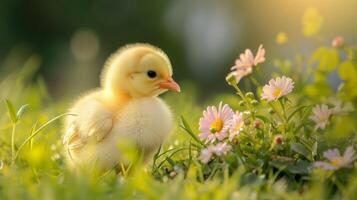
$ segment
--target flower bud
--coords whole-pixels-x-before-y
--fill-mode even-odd
[[[244,102],[243,100],[239,102],[239,106],[244,106],[245,104],[245,100]]]
[[[256,100],[253,100],[250,102],[253,106],[256,106],[260,103]]]
[[[236,78],[234,74],[233,73],[229,73],[226,77],[226,81],[229,85],[233,86],[237,84]]]
[[[254,122],[254,126],[253,124],[254,128],[259,129],[261,128],[261,121],[259,120],[255,120]]]
[[[254,98],[254,94],[251,92],[249,92],[245,94],[246,97],[252,99]]]
[[[171,178],[174,178],[177,174],[177,172],[175,171],[171,171],[169,175],[170,175]]]
[[[274,144],[279,145],[281,144],[283,140],[283,136],[280,134],[279,134],[275,136],[274,139]]]
[[[344,38],[342,36],[339,36],[335,37],[332,41],[332,47],[337,48],[339,48],[343,46],[345,42]]]

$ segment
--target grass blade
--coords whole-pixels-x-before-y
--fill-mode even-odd
[[[46,128],[55,121],[65,116],[69,115],[73,115],[74,114],[70,114],[66,113],[67,114],[62,114],[53,118],[44,124],[35,131],[20,145],[16,154],[15,155],[14,159],[15,161],[19,154],[19,153],[24,146],[29,142],[38,134],[43,130]]]
[[[197,136],[195,135],[187,122],[183,116],[181,114],[181,119],[182,123],[181,128],[183,128],[195,141],[203,146],[205,146],[203,142],[199,140]]]
[[[16,115],[16,119],[19,120],[20,120],[21,116],[22,117],[28,106],[28,104],[25,104],[24,106],[23,104],[17,112]]]
[[[13,103],[7,99],[5,101],[6,105],[10,118],[13,123],[16,123],[17,121],[16,113]]]

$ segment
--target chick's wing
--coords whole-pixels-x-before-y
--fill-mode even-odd
[[[74,107],[69,112],[75,115],[67,117],[67,125],[66,130],[63,141],[67,146],[69,148],[77,148],[82,146],[88,142],[89,140],[99,142],[105,138],[112,128],[113,124],[113,113],[101,102],[95,99],[87,99],[77,102]]]

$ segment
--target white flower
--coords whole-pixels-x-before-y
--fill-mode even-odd
[[[318,105],[314,107],[312,111],[314,115],[310,116],[310,119],[314,121],[316,125],[315,124],[315,129],[325,129],[326,127],[329,123],[329,119],[332,114],[333,114],[333,110],[328,108],[328,106],[324,104],[320,105]]]
[[[214,145],[213,151],[217,156],[226,155],[228,152],[229,151],[231,150],[231,146],[226,143],[218,143],[215,147]]]
[[[349,167],[357,158],[357,154],[356,156],[355,151],[352,146],[349,146],[345,151],[343,156],[341,156],[339,151],[338,149],[328,150],[323,153],[324,157],[328,159],[328,162],[318,161],[314,163],[314,166],[324,168],[328,170],[336,170],[340,168],[347,167]]]
[[[229,140],[231,141],[238,135],[243,128],[244,122],[243,118],[243,114],[242,113],[237,111],[233,116],[232,119],[230,126],[230,131]]]
[[[292,91],[294,87],[294,83],[291,78],[290,78],[283,76],[282,77],[278,77],[275,79],[271,79],[268,84],[263,87],[263,90],[262,99],[266,99],[267,101],[271,101],[279,99],[279,98],[288,94]]]
[[[200,154],[198,158],[201,162],[205,164],[209,162],[210,161],[212,156],[213,156],[213,149],[212,147],[214,146],[209,146],[208,148],[202,149]]]
[[[198,158],[201,162],[205,164],[209,162],[214,154],[218,156],[226,155],[231,149],[231,146],[226,143],[222,142],[224,143],[219,143],[215,145],[211,145],[206,148],[202,149]]]

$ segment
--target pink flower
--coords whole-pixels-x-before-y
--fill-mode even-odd
[[[212,156],[215,155],[220,156],[225,155],[231,150],[231,146],[226,143],[219,143],[215,145],[211,145],[206,148],[202,149],[200,154],[198,158],[201,162],[206,164],[207,163],[211,160]]]
[[[237,83],[239,82],[241,78],[250,74],[251,72],[252,74],[252,67],[257,65],[265,61],[265,48],[264,50],[262,43],[259,47],[255,57],[254,57],[252,52],[250,49],[246,49],[245,52],[245,53],[240,54],[240,55],[239,59],[236,59],[235,64],[235,66],[231,67],[231,70],[234,70],[230,73],[234,75],[235,75]]]
[[[264,49],[262,44],[261,44],[258,49],[257,53],[254,60],[254,64],[255,66],[259,64],[259,63],[263,63],[265,60],[265,49]]]
[[[290,78],[283,76],[275,79],[271,79],[268,84],[263,87],[263,90],[262,99],[266,99],[267,101],[271,101],[279,99],[279,98],[288,94],[292,91],[294,87],[294,83],[291,78]]]
[[[333,110],[328,108],[328,106],[324,104],[320,105],[318,105],[314,107],[312,111],[313,113],[313,115],[309,117],[310,119],[314,121],[316,125],[315,124],[315,129],[325,129],[326,127],[329,123],[329,119],[332,114],[333,114]]]
[[[213,155],[213,146],[209,146],[208,148],[202,149],[200,154],[198,158],[201,162],[206,164],[207,163],[211,160],[211,158]]]
[[[228,152],[229,151],[231,150],[231,146],[226,143],[218,143],[215,147],[214,145],[213,151],[217,156],[226,155]]]
[[[236,70],[231,72],[229,75],[233,75],[235,77],[236,83],[240,83],[238,82],[244,77],[250,74],[251,72],[252,74],[252,68],[248,68],[246,69],[236,69]]]
[[[331,47],[338,48],[339,48],[343,46],[345,42],[344,37],[340,36],[335,37],[332,41],[331,45],[333,46]]]
[[[336,170],[340,168],[347,167],[349,167],[357,158],[357,154],[356,156],[355,151],[352,146],[349,146],[345,151],[343,156],[341,156],[339,151],[338,149],[328,150],[323,153],[324,157],[328,159],[328,162],[318,161],[314,163],[314,167],[319,167],[324,168],[328,170]]]
[[[233,116],[232,119],[230,126],[230,131],[229,140],[232,141],[240,132],[243,128],[244,122],[242,113],[241,113],[237,111]]]
[[[233,115],[234,114],[232,110],[227,104],[222,105],[224,103],[220,102],[218,109],[214,106],[209,106],[203,113],[203,117],[200,118],[199,123],[199,130],[200,132],[199,137],[202,141],[205,140],[207,144],[207,142],[214,142],[217,138],[220,142],[221,141],[226,137],[228,129],[229,129],[230,121]]]

